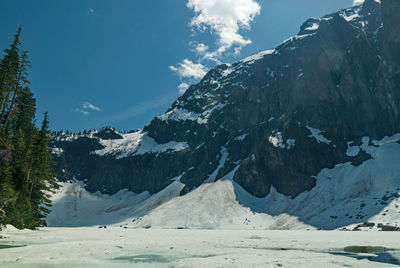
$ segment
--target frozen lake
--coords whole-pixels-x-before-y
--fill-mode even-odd
[[[309,231],[218,230],[162,229],[127,229],[116,227],[105,228],[43,228],[38,231],[29,231],[5,230],[0,233],[0,267],[146,267],[364,267],[398,267],[400,256],[400,232],[373,232]],[[345,252],[344,248],[349,246],[374,246],[379,248],[372,249],[373,253],[361,253]],[[7,248],[11,245],[24,247]]]

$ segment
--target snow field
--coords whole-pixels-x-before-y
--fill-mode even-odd
[[[397,267],[387,262],[386,255],[397,260],[400,256],[395,250],[380,254],[337,255],[332,253],[343,253],[343,247],[357,245],[379,246],[394,249],[399,247],[400,233],[376,232],[303,231],[267,231],[245,230],[188,230],[144,229],[127,229],[116,227],[110,227],[106,229],[90,228],[44,228],[37,231],[17,231],[13,230],[0,232],[5,238],[0,240],[0,244],[28,245],[24,247],[7,249],[0,249],[0,267],[10,268],[17,267],[94,267],[98,268],[107,267],[241,267],[361,267]]]

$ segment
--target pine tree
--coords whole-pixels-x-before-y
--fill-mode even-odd
[[[42,225],[43,223],[42,219],[50,212],[49,207],[51,207],[50,194],[57,185],[54,172],[53,171],[53,163],[50,158],[49,143],[51,142],[50,137],[48,114],[44,112],[44,117],[41,128],[37,136],[33,147],[32,158],[32,171],[31,176],[27,179],[30,183],[29,197],[30,197],[33,207],[37,208],[36,216]]]
[[[25,131],[29,131],[33,128],[35,128],[34,121],[36,110],[36,101],[32,93],[28,87],[24,87],[20,92],[16,100],[16,106],[17,114],[13,123],[13,129],[14,131],[18,129],[24,129]]]
[[[18,77],[21,72],[20,67],[20,63],[19,48],[20,42],[19,40],[21,32],[21,28],[20,26],[17,32],[14,37],[14,40],[9,49],[4,49],[5,55],[0,64],[0,123],[1,131],[4,138],[5,133],[8,122],[6,120],[7,115],[11,114],[10,110],[12,102],[15,97],[16,84],[18,80]]]
[[[49,149],[50,136],[48,116],[45,112],[43,123],[39,131],[35,125],[36,100],[28,86],[27,69],[30,65],[27,59],[27,52],[19,52],[21,28],[19,28],[9,49],[5,49],[5,55],[0,61],[0,224],[12,224],[18,228],[34,228],[45,225],[44,217],[50,212],[51,202],[50,195],[53,190],[57,186]]]
[[[4,121],[3,132],[7,130],[8,130],[8,126],[10,125],[11,116],[16,114],[15,113],[16,103],[17,98],[22,92],[23,86],[26,85],[30,84],[29,80],[27,78],[27,69],[30,65],[30,63],[27,58],[27,53],[25,50],[22,54],[21,58],[19,59],[19,63],[16,80],[14,81],[12,91],[12,95],[8,109],[7,113],[5,114]],[[26,87],[24,87],[25,91],[30,89]]]

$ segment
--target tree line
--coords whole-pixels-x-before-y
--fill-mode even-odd
[[[40,128],[36,126],[35,116],[36,110],[36,101],[31,90],[27,72],[30,65],[27,51],[22,51],[20,41],[21,27],[19,27],[9,48],[5,49],[4,54],[0,61],[0,225],[11,224],[18,228],[34,228],[45,225],[45,217],[50,211],[51,205],[50,194],[58,187],[53,169],[53,163],[51,159],[49,145],[51,141],[49,127],[48,113],[45,113]]]

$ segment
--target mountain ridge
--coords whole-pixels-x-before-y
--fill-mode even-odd
[[[275,191],[294,200],[317,187],[316,177],[323,170],[347,163],[356,167],[375,157],[366,148],[374,145],[372,141],[377,141],[400,132],[400,120],[398,109],[400,103],[399,54],[399,30],[393,23],[397,21],[396,11],[400,11],[399,5],[393,0],[380,1],[366,0],[363,5],[345,9],[318,19],[309,19],[300,28],[299,35],[290,38],[274,49],[262,51],[233,64],[222,64],[210,70],[198,84],[190,86],[186,92],[173,103],[166,113],[155,118],[141,130],[126,134],[119,133],[112,129],[104,130],[81,136],[62,135],[55,138],[54,144],[58,169],[62,180],[75,178],[85,181],[87,189],[92,192],[99,191],[112,194],[123,188],[138,193],[148,191],[152,194],[160,191],[170,184],[172,179],[178,177],[184,185],[181,195],[191,192],[204,183],[220,180],[230,174],[232,180],[253,196],[262,198]],[[370,140],[364,145],[365,136]]]

